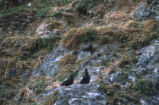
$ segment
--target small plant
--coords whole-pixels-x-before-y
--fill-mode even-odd
[[[50,83],[46,82],[47,81],[43,78],[38,78],[40,79],[36,79],[32,81],[28,84],[28,88],[34,91],[36,95],[38,95],[44,91],[45,91],[45,89],[48,85]]]
[[[106,84],[102,83],[100,83],[100,88],[98,89],[104,93],[107,93],[107,88]]]
[[[49,14],[56,18],[61,18],[62,14],[62,12],[60,11],[55,11],[51,14]]]
[[[154,87],[153,88],[153,84],[152,81],[144,79],[141,79],[137,80],[137,82],[134,88],[136,90],[142,93],[143,94],[148,95],[152,95],[156,94],[156,91]]]

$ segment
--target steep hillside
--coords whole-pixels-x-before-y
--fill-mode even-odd
[[[158,49],[159,45],[159,0],[74,0],[10,0],[0,0],[0,105],[159,105],[159,70],[158,63],[159,53]],[[90,82],[87,84],[80,84],[80,80],[82,79],[85,69],[88,69],[88,73],[90,76]],[[71,75],[75,78],[72,84],[68,86],[62,86],[59,84]]]

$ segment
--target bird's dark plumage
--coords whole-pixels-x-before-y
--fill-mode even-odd
[[[74,79],[74,75],[72,74],[70,74],[69,78],[65,80],[61,83],[61,86],[68,86],[72,84]]]
[[[90,75],[89,77],[88,70],[86,68],[82,79],[80,82],[80,84],[88,84],[90,80]]]
[[[95,50],[92,44],[90,44],[84,48],[83,51],[90,52],[91,52],[91,55]]]

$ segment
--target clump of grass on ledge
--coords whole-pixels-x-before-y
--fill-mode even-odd
[[[49,50],[55,47],[57,43],[56,42],[56,41],[61,39],[60,38],[59,36],[52,36],[54,37],[46,38],[39,38],[35,40],[31,43],[31,46],[28,46],[28,50],[32,53],[36,52],[41,49],[44,48],[48,49]]]
[[[36,105],[51,105],[55,104],[56,100],[57,100],[59,93],[60,92],[56,90],[55,92],[54,90],[54,93],[50,95],[46,96],[44,100],[41,101],[43,102],[39,101],[38,101]]]
[[[148,45],[151,40],[157,37],[158,29],[157,30],[158,24],[159,23],[153,20],[148,20],[144,22],[132,21],[131,21],[124,25],[125,28],[121,30],[119,36],[120,34],[120,38],[123,43],[125,43],[125,46],[130,47],[136,49],[138,49],[146,45]]]
[[[75,75],[76,75],[78,71],[77,70],[77,66],[78,68],[77,64],[74,64],[70,65],[66,65],[62,66],[62,67],[59,71],[61,72],[59,72],[53,77],[53,81],[62,81],[72,73]]]
[[[2,41],[0,44],[0,48],[2,48],[2,51],[0,51],[1,55],[2,53],[3,55],[0,60],[0,76],[1,76],[0,80],[2,79],[6,79],[11,78],[11,79],[15,78],[19,78],[22,73],[24,73],[24,70],[29,72],[27,73],[29,73],[39,65],[42,63],[43,56],[49,51],[55,47],[60,39],[60,37],[43,38],[33,37],[15,36],[17,37],[8,37],[3,40]],[[13,76],[9,76],[12,75],[13,73]]]
[[[26,52],[29,54],[32,54],[40,50],[41,49],[47,49],[49,50],[55,47],[57,43],[58,40],[60,40],[60,37],[59,36],[55,36],[48,38],[40,38],[34,37],[36,38],[32,37],[27,37],[18,36],[14,37],[8,37],[4,39],[0,45],[1,46],[6,48],[10,48],[15,49],[15,51],[18,53],[14,55],[17,55],[22,54]]]
[[[73,28],[75,29],[71,29],[69,32],[65,33],[63,42],[62,43],[63,47],[70,48],[68,49],[74,50],[78,49],[80,45],[80,44],[84,43],[88,43],[94,41],[96,39],[97,31],[96,33],[95,29],[91,28]]]
[[[153,20],[148,20],[144,22],[141,22],[133,20],[134,21],[129,21],[128,23],[124,24],[121,25],[122,28],[118,28],[118,25],[112,26],[114,27],[104,26],[95,27],[75,28],[71,29],[69,32],[65,33],[64,38],[62,42],[63,47],[67,48],[71,50],[77,50],[80,46],[80,45],[84,43],[85,44],[91,42],[96,42],[96,43],[101,45],[105,44],[109,44],[114,42],[116,41],[121,43],[123,47],[137,49],[142,47],[146,45],[153,39],[157,37],[158,28],[157,30],[158,24],[159,23]]]
[[[61,66],[69,64],[75,64],[76,58],[74,55],[68,54],[64,56],[59,62],[59,63]]]

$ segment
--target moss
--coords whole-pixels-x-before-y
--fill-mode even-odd
[[[3,89],[2,87],[0,90],[0,104],[2,105],[8,102],[9,101],[17,94],[18,90],[17,89],[13,89],[13,86],[12,89],[10,85],[8,88],[8,84],[6,87],[5,85]],[[3,86],[3,85],[2,84],[2,86]]]
[[[107,93],[107,88],[106,84],[100,83],[100,87],[99,90],[103,92],[103,93]]]
[[[2,97],[8,99],[13,98],[11,97],[15,96],[17,91],[14,89],[1,89],[0,93],[0,97]]]
[[[156,91],[154,87],[153,88],[153,84],[152,81],[144,79],[141,79],[137,80],[137,81],[135,85],[134,89],[145,95],[155,95],[156,93]]]
[[[9,99],[1,98],[0,99],[0,103],[1,105],[5,104],[8,100]]]
[[[107,95],[107,101],[108,105],[110,104],[110,105],[114,104],[112,105],[116,105],[116,103],[115,103],[117,100],[119,91],[121,91],[121,87],[120,84],[115,83],[113,84],[107,84],[101,83],[100,86],[99,90],[105,94]]]
[[[35,78],[28,83],[27,86],[28,88],[34,91],[36,95],[38,95],[44,91],[45,91],[45,89],[49,84],[49,80],[47,78],[43,77],[37,77]]]

